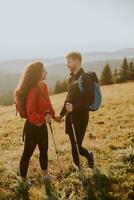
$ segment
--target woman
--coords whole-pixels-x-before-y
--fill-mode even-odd
[[[30,64],[26,69],[24,74],[16,90],[15,91],[15,98],[18,105],[21,105],[21,108],[23,112],[23,116],[25,112],[26,123],[25,121],[25,123],[23,133],[24,131],[25,140],[24,149],[20,163],[20,174],[22,178],[23,181],[26,181],[26,177],[28,169],[29,163],[29,161],[37,145],[38,145],[40,153],[39,160],[42,171],[43,180],[46,176],[49,176],[49,173],[47,169],[48,167],[48,157],[47,153],[48,149],[48,132],[46,124],[46,122],[50,123],[51,117],[56,120],[54,110],[52,107],[48,94],[47,85],[43,82],[46,78],[47,72],[45,71],[43,63],[39,62],[35,62],[35,63]],[[20,107],[18,110],[19,110],[20,113]]]

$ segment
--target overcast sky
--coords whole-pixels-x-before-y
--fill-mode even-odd
[[[110,51],[123,48],[134,47],[134,0],[0,0],[0,60],[22,58],[41,58],[61,56],[72,50],[78,50],[82,52],[105,51]]]

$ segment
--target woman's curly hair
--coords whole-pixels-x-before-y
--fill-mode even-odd
[[[33,63],[32,63],[26,67],[26,69],[22,75],[18,85],[14,92],[15,101],[16,101],[20,100],[21,102],[22,108],[25,113],[26,109],[26,100],[28,93],[30,89],[37,86],[41,78],[42,74],[42,72],[44,65],[42,62],[35,62]]]

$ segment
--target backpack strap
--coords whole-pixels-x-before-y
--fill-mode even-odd
[[[83,80],[82,81],[83,75],[84,74],[80,75],[80,76],[77,83],[78,83],[78,87],[81,93],[85,92],[84,91],[82,84]]]

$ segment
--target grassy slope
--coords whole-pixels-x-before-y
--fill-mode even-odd
[[[131,171],[128,170],[130,163],[123,162],[121,158],[125,155],[125,151],[120,150],[125,149],[131,144],[134,143],[134,83],[127,83],[116,85],[106,86],[102,87],[103,99],[102,105],[99,111],[91,113],[90,120],[86,135],[83,144],[85,147],[90,148],[94,152],[97,165],[99,166],[102,172],[108,174],[109,170],[118,176],[122,173],[120,180],[121,188],[122,188],[118,195],[120,199],[127,199],[127,193],[130,192],[133,186],[134,176]],[[8,107],[0,107],[0,199],[19,199],[21,198],[16,196],[16,174],[23,148],[22,137],[23,120],[15,116],[15,111],[13,105]],[[71,165],[72,165],[70,151],[70,145],[68,140],[68,136],[64,134],[64,123],[60,124],[53,123],[53,127],[54,127],[57,144],[60,150],[60,158],[61,158],[65,173],[70,173]],[[38,148],[32,158],[30,163],[29,174],[35,184],[30,191],[30,199],[43,199],[42,195],[44,191],[41,185],[39,177],[40,177],[40,169],[38,161]],[[59,171],[51,136],[50,133],[49,154],[49,168],[55,175],[59,175]],[[63,104],[66,94],[60,94],[58,95],[52,96],[52,101],[55,109],[58,112]],[[61,190],[61,187],[57,181],[55,181],[56,190]],[[83,199],[83,189],[78,195],[81,195],[80,199]],[[86,160],[82,159],[84,167],[86,165]],[[125,171],[127,167],[128,172]],[[125,172],[123,175],[123,168]],[[129,157],[129,151],[127,156]],[[117,191],[119,190],[115,187]]]

